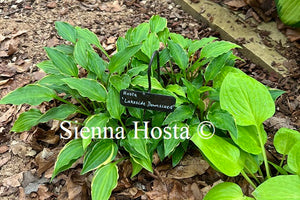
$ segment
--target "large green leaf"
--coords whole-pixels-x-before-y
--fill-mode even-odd
[[[185,70],[188,66],[189,59],[187,53],[180,45],[176,43],[171,40],[168,40],[168,49],[170,50],[170,54],[174,62],[178,65],[180,69]]]
[[[276,4],[276,7],[280,18],[284,24],[296,27],[300,27],[300,1],[298,0],[275,0]]]
[[[232,43],[225,41],[215,41],[217,42],[210,43],[204,46],[201,51],[200,59],[205,57],[206,58],[214,58],[219,56],[222,54],[226,53],[232,49],[235,48],[241,48],[240,46],[233,43]]]
[[[163,125],[167,125],[172,123],[173,122],[181,122],[187,119],[193,118],[192,117],[195,110],[195,107],[192,105],[182,105],[180,106],[173,111],[175,112],[170,113],[165,120],[164,119]]]
[[[91,50],[93,50],[89,44],[84,40],[83,39],[79,39],[76,43],[75,45],[74,52],[74,56],[76,63],[80,65],[82,67],[86,69],[88,69],[88,57],[87,50],[93,51]]]
[[[172,153],[179,144],[184,141],[184,138],[181,139],[180,137],[181,133],[185,131],[185,130],[182,129],[182,127],[186,127],[188,126],[182,123],[173,123],[168,127],[170,127],[169,131],[170,135],[165,135],[166,138],[164,138],[164,151],[165,157]],[[175,125],[179,128],[174,128],[175,126]],[[188,132],[186,135],[188,136]]]
[[[92,199],[95,200],[108,200],[110,196],[113,189],[117,186],[119,174],[118,176],[118,169],[116,165],[116,163],[110,163],[98,169],[95,174],[92,181],[91,186]]]
[[[213,187],[206,195],[203,200],[247,200],[254,199],[246,196],[245,197],[239,185],[229,182],[223,182],[225,183],[221,183]]]
[[[171,33],[169,35],[172,41],[175,42],[175,43],[180,45],[183,49],[187,49],[187,48],[191,42],[190,39],[188,39],[184,38],[181,34]]]
[[[220,96],[220,102],[222,110],[226,110],[233,115],[236,121],[237,125],[245,126],[252,125],[258,126],[273,115],[275,111],[275,105],[269,92],[265,86],[251,77],[238,73],[229,73],[224,80],[221,87]]]
[[[101,131],[107,124],[110,118],[109,117],[108,113],[100,113],[91,116],[86,119],[84,123],[86,128],[88,128],[88,130],[87,131],[82,133],[84,137],[82,140],[82,144],[84,149],[86,149],[89,144],[91,143],[93,137],[98,139],[103,138],[108,138],[111,136],[106,136],[104,132],[102,133]]]
[[[300,175],[300,141],[298,141],[291,149],[288,155],[288,159],[287,161],[289,168],[295,172],[299,175]]]
[[[95,80],[90,79],[86,78],[80,78],[82,79],[76,78],[67,78],[62,80],[65,82],[66,82],[67,85],[73,89],[77,90],[83,97],[86,97],[93,101],[105,102],[107,94],[105,87],[101,84]]]
[[[182,79],[182,80],[184,84],[187,88],[187,98],[201,110],[203,111],[205,109],[205,105],[201,98],[200,97],[200,90],[197,90],[197,89],[193,84],[188,81],[184,79]]]
[[[139,131],[136,129],[131,131],[127,134],[126,139],[121,141],[121,145],[124,146],[124,147],[134,161],[142,166],[149,171],[153,172],[152,171],[152,164],[150,155],[147,148],[147,138],[146,140],[144,131]],[[138,127],[138,129],[143,129],[140,127]],[[135,130],[137,131],[135,134]]]
[[[279,176],[273,177],[267,180],[257,187],[253,193],[251,194],[258,200],[299,200],[300,198],[300,177],[297,175],[281,175]]]
[[[163,18],[158,15],[153,15],[150,19],[149,21],[150,27],[151,32],[156,33],[157,33],[164,30],[167,26],[167,19],[165,18]]]
[[[107,109],[111,116],[111,117],[116,119],[121,120],[121,116],[125,111],[125,107],[120,104],[120,95],[117,90],[112,87],[110,87],[108,92],[107,101]]]
[[[53,99],[56,95],[56,94],[53,90],[43,86],[30,84],[31,85],[24,86],[26,87],[19,88],[9,93],[4,97],[0,100],[0,104],[12,104],[19,105],[27,103],[27,104],[34,105],[38,105],[45,101],[49,101]]]
[[[31,128],[39,123],[39,121],[38,121],[42,114],[38,109],[30,109],[29,111],[22,113],[19,117],[15,122],[13,127],[12,127],[11,131],[18,132],[27,131],[31,129]]]
[[[73,139],[65,145],[63,149],[60,152],[58,156],[55,164],[54,169],[51,180],[59,173],[70,168],[74,162],[84,154],[84,151],[82,147],[82,143],[81,139]]]
[[[107,64],[96,52],[92,51],[88,51],[87,53],[88,59],[88,69],[96,74],[99,79],[101,80],[103,77],[103,73],[104,75]]]
[[[168,84],[166,88],[167,90],[172,92],[175,93],[180,96],[185,97],[185,92],[183,88],[183,87],[180,86],[176,84]]]
[[[126,48],[129,44],[128,40],[122,37],[119,37],[117,41],[116,47],[117,45],[117,50],[118,52]]]
[[[78,76],[78,69],[75,63],[71,57],[53,48],[46,47],[44,48],[46,51],[48,56],[56,67],[61,73],[73,76]]]
[[[106,139],[105,140],[101,140],[95,144],[91,150],[85,155],[82,169],[81,174],[83,174],[107,164],[114,160],[115,157],[117,153],[118,149],[117,145],[112,141],[114,140]]]
[[[56,21],[55,23],[55,27],[58,33],[58,35],[59,35],[64,39],[68,41],[72,41],[70,42],[74,43],[76,42],[77,35],[76,31],[74,27],[68,23],[59,21]]]
[[[287,155],[291,149],[296,143],[300,141],[300,134],[298,131],[286,128],[280,128],[276,133],[274,137],[274,145],[277,151],[278,152],[282,154]]]
[[[46,60],[44,61],[39,63],[36,65],[46,73],[49,74],[54,74],[58,75],[62,73],[58,70],[58,69],[53,63],[51,60]]]
[[[226,76],[230,73],[239,73],[243,74],[245,73],[240,70],[240,69],[228,66],[226,66],[221,69],[221,70],[214,79],[213,82],[213,87],[216,88],[220,88],[222,84],[222,83]]]
[[[123,89],[127,89],[129,87],[131,80],[129,76],[130,75],[125,74],[123,75],[122,76],[122,77],[118,75],[114,75],[110,77],[110,82],[118,92]]]
[[[110,61],[108,65],[108,69],[109,69],[111,73],[117,72],[121,72],[125,69],[124,68],[129,61],[132,56],[137,52],[138,52],[141,47],[141,45],[132,45],[134,46],[129,46],[124,49],[121,51],[112,56]]]
[[[157,50],[159,50],[160,44],[159,40],[155,33],[150,33],[147,38],[143,43],[142,48],[141,46],[141,50],[146,56],[147,54],[148,58],[151,58],[153,53]]]
[[[216,37],[210,37],[206,38],[202,38],[201,40],[198,40],[192,43],[189,47],[188,51],[188,55],[189,57],[198,50],[203,47],[207,44],[212,42],[213,41],[217,39]]]
[[[223,138],[216,135],[215,135],[209,139],[204,139],[202,138],[197,134],[198,130],[192,130],[194,131],[193,135],[191,139],[194,143],[204,154],[209,161],[219,170],[223,173],[228,176],[236,176],[240,173],[243,168],[243,166],[240,161],[240,152],[238,148],[227,141]]]
[[[63,104],[57,107],[52,108],[45,113],[40,117],[38,121],[39,123],[43,123],[47,122],[52,119],[60,120],[64,120],[65,119],[70,115],[75,113],[77,109],[76,106],[71,105],[67,104]]]
[[[229,53],[225,53],[213,59],[208,65],[205,71],[204,75],[206,82],[207,82],[214,79],[217,75],[225,65],[227,60],[232,53],[233,52],[227,52]]]
[[[132,30],[131,35],[130,33],[131,40],[130,40],[132,44],[139,44],[144,40],[146,39],[148,35],[150,30],[150,26],[149,23],[142,23]]]
[[[104,49],[101,45],[99,40],[97,36],[94,33],[87,29],[83,29],[79,27],[76,27],[77,35],[77,36],[79,39],[83,39],[87,41],[89,44],[93,44],[101,50],[107,57],[108,58],[110,58],[106,51]]]

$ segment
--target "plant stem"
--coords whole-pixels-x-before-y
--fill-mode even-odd
[[[260,168],[260,166],[258,166],[258,170],[259,174],[261,177],[264,182],[264,177],[262,172]]]
[[[126,127],[120,118],[119,121],[120,122],[122,126],[125,131],[126,132],[127,132]]]
[[[282,166],[285,160],[286,155],[284,153],[281,161],[279,165],[279,167],[283,168],[282,167]],[[279,171],[277,171],[276,176],[279,174]]]
[[[267,179],[271,178],[269,166],[267,158],[265,149],[264,144],[262,140],[262,134],[260,129],[257,125],[256,127],[258,133],[259,139],[259,140],[263,156],[265,168],[266,169],[266,173]]]
[[[241,172],[242,175],[255,190],[256,188],[256,186],[253,182],[244,171],[243,169]]]
[[[245,168],[249,174],[253,177],[258,184],[262,183],[257,179],[257,178],[251,171],[251,169],[250,171],[246,165]]]
[[[80,99],[75,98],[76,101],[80,103],[85,110],[86,112],[87,110],[87,114],[88,112],[90,116],[91,114],[84,104],[79,100]]]
[[[126,159],[131,158],[128,156],[124,157],[119,159],[120,160],[115,161],[115,164],[117,164],[121,162]]]

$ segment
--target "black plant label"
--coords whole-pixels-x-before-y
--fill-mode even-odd
[[[155,110],[165,112],[170,112],[174,111],[176,100],[173,96],[162,95],[160,94],[155,94],[141,91],[127,90],[121,90],[120,93],[120,102],[123,106],[140,108],[144,109]]]

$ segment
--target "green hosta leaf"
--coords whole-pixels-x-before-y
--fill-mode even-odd
[[[276,99],[280,96],[286,92],[278,89],[276,89],[268,88],[269,91],[271,95],[273,100],[276,101]]]
[[[130,40],[132,44],[139,44],[144,40],[146,39],[148,35],[150,30],[150,26],[149,23],[143,23],[137,26],[137,27],[133,29],[130,35],[131,40]]]
[[[221,70],[214,79],[213,84],[214,88],[220,88],[222,84],[222,83],[225,78],[230,72],[233,73],[238,73],[243,74],[245,73],[240,70],[236,68],[228,66],[226,66],[221,69]]]
[[[66,55],[59,51],[52,48],[47,47],[43,48],[46,50],[48,56],[56,67],[61,73],[73,76],[78,76],[78,69],[76,65],[71,57]]]
[[[167,19],[165,18],[163,18],[158,15],[153,15],[150,19],[149,21],[151,32],[156,33],[157,33],[164,30],[167,26]]]
[[[188,55],[189,57],[193,54],[198,50],[203,47],[207,44],[212,42],[213,41],[217,39],[216,37],[209,37],[207,38],[203,38],[200,40],[198,40],[192,43],[189,47],[188,51]]]
[[[298,141],[291,149],[288,155],[288,159],[287,161],[289,168],[295,172],[299,175],[300,175],[300,141]]]
[[[179,146],[175,149],[175,150],[172,155],[172,166],[174,167],[180,162],[184,155],[185,151],[181,145]]]
[[[227,52],[229,53],[225,53],[213,59],[208,65],[205,71],[204,75],[206,82],[207,82],[214,79],[224,66],[225,66],[226,62],[231,54],[233,53],[231,52]]]
[[[57,107],[52,108],[49,110],[44,114],[40,117],[39,122],[39,123],[43,123],[47,122],[52,119],[60,120],[64,120],[65,119],[70,115],[75,113],[77,109],[76,106],[71,105],[67,104],[63,104]]]
[[[258,157],[262,154],[258,155],[254,155],[247,153],[243,151],[240,151],[241,153],[242,160],[244,160],[244,169],[246,169],[246,174],[249,170],[249,172],[253,173],[253,174],[257,172],[261,164],[261,163],[258,159]]]
[[[18,132],[27,131],[31,129],[31,128],[39,123],[39,118],[41,117],[42,113],[37,109],[30,109],[30,110],[21,114],[20,115],[18,119],[15,122],[11,130],[11,131]]]
[[[141,72],[146,70],[148,67],[146,64],[141,64],[143,65],[140,65],[129,70],[128,70],[127,74],[131,77],[129,78],[132,78],[137,75]]]
[[[126,38],[120,37],[119,37],[117,41],[116,47],[117,45],[117,50],[118,52],[124,50],[129,44],[128,40],[124,39]]]
[[[213,187],[206,195],[203,200],[247,200],[254,199],[249,197],[244,196],[244,195],[239,185],[229,182],[223,182]]]
[[[121,120],[121,116],[125,111],[125,107],[120,104],[120,95],[117,90],[112,87],[110,87],[108,92],[107,101],[107,109],[111,116],[111,117],[116,119]]]
[[[237,124],[243,126],[254,125],[258,126],[273,115],[275,111],[275,105],[270,94],[265,86],[251,77],[242,74],[236,73],[229,73],[224,80],[221,87],[220,96],[220,102],[222,110],[226,110],[233,115],[235,119]]]
[[[84,154],[84,151],[82,147],[82,143],[81,139],[74,139],[67,143],[64,147],[60,152],[58,156],[55,164],[54,169],[51,180],[59,173],[66,170],[70,168],[74,162]]]
[[[297,175],[282,175],[274,177],[273,177],[267,180],[257,187],[253,193],[251,194],[258,200],[299,200],[300,198],[300,194],[299,190],[300,186],[300,177]]]
[[[183,136],[188,136],[188,132],[184,129],[181,127],[186,127],[186,125],[182,123],[173,123],[170,125],[170,129],[168,130],[170,135],[169,136],[165,134],[166,135],[164,136],[169,138],[164,138],[164,157],[168,156],[171,152],[172,153],[179,144],[185,140],[183,139],[181,139],[180,136],[184,131],[186,133],[184,133],[185,135]],[[175,128],[176,132],[175,134],[174,132],[174,128],[175,126],[179,128]],[[185,138],[187,137],[182,137]]]
[[[58,33],[58,35],[59,35],[64,39],[68,41],[72,41],[70,42],[74,43],[76,42],[77,35],[76,30],[73,26],[68,23],[59,21],[56,21],[55,23],[55,27]]]
[[[44,61],[39,63],[36,65],[46,73],[49,74],[53,74],[58,75],[62,73],[58,70],[58,69],[53,63],[51,60],[46,60]]]
[[[114,75],[110,77],[110,82],[118,92],[123,89],[127,89],[129,87],[131,80],[129,76],[130,75],[125,74],[123,75],[122,76],[122,77],[118,75]]]
[[[182,35],[174,33],[170,33],[169,35],[171,39],[174,43],[178,44],[184,49],[186,49],[187,48],[189,44],[188,39],[185,39]]]
[[[108,200],[110,197],[112,190],[117,186],[119,174],[118,176],[118,169],[116,165],[116,163],[110,163],[98,169],[95,174],[92,181],[91,186],[92,199],[97,200]]]
[[[257,155],[258,154],[262,153],[258,135],[259,135],[255,126],[251,125],[253,126],[237,126],[238,133],[238,137],[237,138],[233,138],[234,141],[240,148],[249,153]],[[267,139],[267,134],[264,130],[263,126],[261,124],[261,132],[260,132],[263,139],[263,141],[261,142],[265,143]]]
[[[241,165],[240,158],[240,152],[238,148],[227,141],[221,137],[215,135],[209,139],[204,139],[202,138],[197,134],[198,130],[194,130],[194,133],[191,139],[194,143],[204,154],[211,163],[219,170],[223,173],[228,176],[236,176],[240,173],[243,168],[243,165]]]
[[[19,105],[27,103],[27,104],[34,105],[38,105],[45,101],[49,101],[53,99],[56,95],[56,94],[53,90],[43,86],[30,84],[31,85],[24,86],[26,87],[19,88],[9,93],[4,97],[0,100],[0,104],[12,104]]]
[[[169,37],[170,32],[168,28],[165,28],[164,30],[157,33],[158,36],[160,41],[164,43],[166,46],[167,41]]]
[[[177,95],[185,97],[186,95],[185,96],[185,92],[183,88],[183,87],[180,86],[176,84],[171,84],[167,85],[166,89],[169,91],[176,93]]]
[[[170,40],[168,40],[168,49],[170,50],[170,54],[174,62],[178,65],[180,69],[185,70],[188,66],[189,59],[186,51],[178,44]]]
[[[138,119],[142,119],[143,113],[143,109],[131,107],[126,108],[128,109],[130,115]]]
[[[149,171],[153,172],[152,171],[152,164],[150,155],[147,148],[147,140],[145,139],[145,135],[144,131],[138,131],[138,129],[136,135],[134,129],[127,134],[126,139],[121,141],[121,145],[125,148],[127,152],[129,152],[131,158],[137,163],[142,166]]]
[[[277,151],[278,152],[284,155],[288,155],[288,154],[293,146],[298,142],[300,141],[300,134],[298,131],[286,128],[280,128],[276,133],[274,137],[274,145]]]
[[[233,138],[237,138],[238,137],[237,128],[234,119],[231,114],[224,110],[218,109],[208,113],[208,119],[218,128],[224,130],[228,130]]]
[[[114,160],[118,150],[118,146],[112,141],[114,140],[107,139],[105,140],[101,140],[94,145],[91,151],[86,154],[84,158],[83,167],[82,169],[81,174],[83,174],[107,164]]]
[[[89,128],[85,131],[87,132],[82,132],[82,133],[84,137],[82,140],[82,143],[83,149],[86,149],[91,142],[92,140],[92,138],[99,138],[97,139],[104,138],[110,138],[110,135],[105,135],[101,133],[101,129],[102,131],[104,126],[105,128],[109,120],[110,119],[108,114],[106,113],[100,113],[91,116],[86,119],[85,123],[84,123],[86,128]],[[107,132],[109,132],[108,130]]]
[[[62,45],[55,46],[54,49],[58,50],[67,55],[71,55],[69,56],[73,55],[74,47],[73,45],[66,45],[62,44]]]
[[[269,161],[267,162],[272,165],[280,174],[284,175],[288,175],[288,172],[286,170],[279,166],[274,163],[273,163]]]
[[[184,79],[182,79],[182,80],[184,84],[187,88],[187,96],[190,101],[194,104],[197,105],[198,108],[203,111],[205,109],[205,105],[201,98],[200,97],[200,91],[198,90],[197,89],[193,84],[188,81]]]
[[[275,0],[276,4],[276,7],[280,18],[284,24],[296,27],[300,27],[300,1],[294,0]]]
[[[66,83],[61,79],[67,78],[69,77],[61,74],[57,75],[51,74],[49,75],[48,75],[44,77],[37,82],[40,85],[45,86],[50,88],[52,87],[49,87],[53,85],[60,86],[64,84]]]
[[[105,72],[105,71],[107,64],[96,52],[92,51],[88,51],[87,53],[88,59],[88,69],[96,74],[99,79],[102,80],[103,76],[103,75]]]
[[[180,106],[173,111],[175,112],[170,113],[165,120],[164,119],[163,125],[167,125],[172,123],[173,122],[180,122],[186,119],[188,119],[192,118],[193,114],[195,110],[195,107],[192,105],[182,105]]]
[[[214,58],[219,56],[225,53],[226,53],[232,49],[237,48],[241,48],[240,46],[233,43],[232,43],[225,41],[216,41],[212,43],[210,43],[208,44],[203,47],[201,51],[200,59],[205,58]]]
[[[131,178],[138,174],[143,168],[140,164],[136,163],[131,157],[130,159],[132,166],[132,173]]]
[[[109,69],[111,73],[117,72],[121,72],[125,69],[124,68],[129,61],[132,56],[137,52],[138,52],[141,47],[141,45],[132,45],[134,46],[129,46],[124,49],[121,51],[112,56],[112,57],[108,65],[108,69]]]
[[[143,43],[142,48],[141,46],[141,51],[150,58],[151,58],[153,53],[157,50],[159,50],[160,44],[159,40],[155,33],[150,33],[147,38]]]
[[[146,76],[137,76],[132,80],[131,84],[134,86],[139,85],[137,86],[145,87],[143,88],[148,89],[148,77]],[[151,78],[151,85],[152,89],[161,90],[163,90],[164,89],[158,81],[158,80],[152,77]]]
[[[88,69],[88,59],[87,50],[93,51],[91,50],[93,50],[89,44],[84,40],[83,39],[79,39],[76,43],[75,45],[74,52],[74,56],[76,63],[80,65],[82,67],[86,69]]]
[[[93,101],[105,102],[107,94],[105,87],[101,84],[95,80],[84,78],[79,79],[77,78],[67,78],[62,80],[65,82],[66,82],[67,85],[73,89],[77,90],[83,97],[86,97]]]
[[[101,45],[99,40],[97,36],[94,33],[87,29],[83,29],[79,27],[76,27],[76,29],[78,36],[79,39],[83,39],[87,41],[89,44],[93,44],[97,47],[109,58],[110,58],[106,51],[104,49]]]
[[[170,58],[170,53],[168,49],[166,48],[161,51],[159,53],[160,66],[162,66],[166,65],[167,62],[169,62],[171,57]]]

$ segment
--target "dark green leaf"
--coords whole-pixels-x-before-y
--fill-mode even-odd
[[[178,65],[180,69],[185,70],[188,66],[189,59],[187,54],[185,50],[178,44],[173,42],[174,41],[168,40],[168,49],[170,50],[170,54],[174,62]]]
[[[127,89],[129,86],[131,81],[130,77],[126,74],[123,74],[122,77],[118,75],[114,75],[110,77],[110,82],[118,92],[123,89]]]
[[[58,75],[62,73],[58,70],[58,69],[53,63],[51,60],[46,60],[44,61],[39,63],[36,65],[46,73],[49,74],[53,74]]]
[[[163,18],[158,15],[153,15],[150,19],[149,21],[151,32],[156,33],[157,33],[164,30],[167,26],[167,19],[165,18]]]
[[[42,115],[38,121],[39,123],[43,123],[48,122],[48,121],[53,119],[58,120],[63,120],[67,118],[70,115],[75,113],[77,109],[76,106],[71,105],[67,104],[63,104],[57,107],[52,108]]]
[[[93,101],[105,102],[107,94],[105,87],[101,84],[95,80],[84,78],[78,79],[80,78],[67,78],[62,80],[65,82],[66,82],[67,85],[73,89],[77,90],[83,97],[86,97]]]
[[[149,23],[143,23],[137,26],[137,27],[133,29],[130,35],[130,40],[132,44],[139,44],[144,40],[146,39],[148,35],[150,30],[150,26]]]
[[[88,57],[87,52],[88,50],[93,51],[93,50],[89,44],[84,40],[83,39],[79,39],[76,43],[75,45],[74,52],[74,56],[76,63],[80,65],[82,67],[86,69],[88,69]]]
[[[107,64],[96,52],[92,51],[88,51],[87,53],[88,57],[88,69],[97,75],[97,77],[101,80],[102,80],[104,75]]]
[[[141,50],[146,56],[147,54],[148,58],[151,58],[153,53],[157,50],[159,50],[160,44],[159,40],[155,33],[150,33],[146,39],[143,43],[142,48],[141,46]]]
[[[56,67],[61,73],[73,76],[78,76],[78,69],[72,58],[59,51],[52,48],[45,47],[46,53],[47,51],[48,56]]]
[[[39,123],[39,118],[41,117],[42,113],[37,109],[30,109],[30,110],[21,114],[15,122],[13,127],[12,127],[11,131],[18,132],[27,131],[31,129],[31,128]]]
[[[59,35],[64,39],[68,41],[72,41],[70,42],[74,43],[76,42],[77,35],[76,31],[74,27],[68,23],[59,21],[56,21],[55,23],[55,27],[58,33],[58,35]]]
[[[112,87],[110,87],[108,92],[107,101],[107,109],[111,116],[111,117],[116,119],[121,120],[121,116],[125,111],[125,107],[120,104],[120,95],[117,90]]]
[[[225,53],[226,53],[232,49],[237,48],[241,48],[240,46],[233,43],[232,43],[225,41],[215,41],[217,42],[210,43],[204,46],[201,51],[200,59],[204,58],[214,58],[219,56]]]
[[[74,139],[67,143],[64,147],[60,152],[58,156],[55,164],[54,169],[51,180],[59,173],[70,168],[74,162],[84,154],[84,151],[82,147],[82,143],[81,139]]]
[[[188,51],[188,55],[189,57],[193,54],[198,50],[203,47],[207,44],[212,42],[213,41],[217,39],[216,37],[209,37],[207,38],[203,38],[200,40],[198,40],[192,43],[189,47]]]
[[[228,58],[232,52],[227,52],[229,53],[225,53],[213,59],[208,65],[205,71],[204,75],[206,82],[207,82],[214,79],[217,75],[222,69],[225,65],[226,62]]]
[[[53,99],[56,95],[56,93],[52,90],[46,87],[39,85],[35,85],[31,84],[24,87],[20,88],[19,88],[9,93],[4,97],[0,100],[0,104],[12,104],[19,105],[27,103],[27,104],[34,105],[38,105],[45,101],[49,101]]]
[[[175,112],[170,113],[164,121],[163,125],[167,125],[172,123],[173,122],[181,122],[185,120],[185,119],[189,119],[193,117],[192,116],[195,110],[195,107],[192,105],[182,105],[180,106],[173,111]]]

